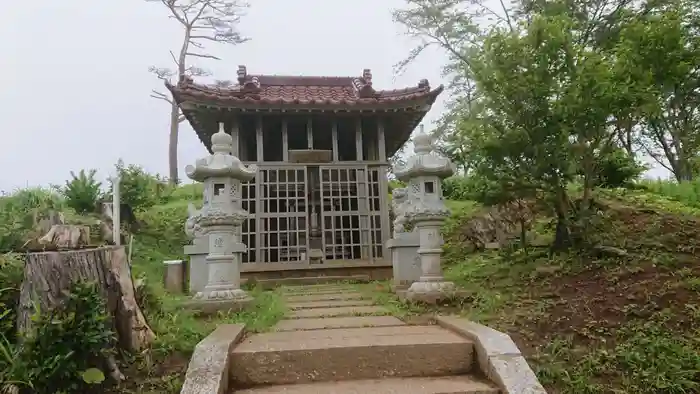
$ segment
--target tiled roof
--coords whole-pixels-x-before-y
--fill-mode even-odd
[[[167,84],[178,103],[192,100],[213,102],[231,105],[241,104],[292,105],[296,104],[305,105],[368,106],[391,104],[426,99],[430,105],[443,89],[442,85],[432,91],[427,80],[421,80],[417,86],[404,89],[386,90],[375,90],[372,85],[372,75],[369,69],[364,70],[361,77],[282,76],[272,75],[248,75],[245,66],[239,66],[238,75],[238,84],[231,86],[221,86],[197,84],[189,76],[182,76],[177,85]]]

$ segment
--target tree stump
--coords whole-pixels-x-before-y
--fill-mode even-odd
[[[32,253],[27,254],[23,283],[21,289],[18,316],[18,331],[27,333],[31,328],[31,317],[35,312],[34,305],[38,305],[40,312],[54,309],[62,300],[64,292],[70,289],[73,283],[84,281],[95,283],[106,302],[107,310],[111,317],[120,348],[131,351],[138,351],[147,347],[155,339],[155,335],[148,324],[136,301],[134,285],[124,248],[120,246],[108,246],[98,248],[67,251],[56,251]],[[107,361],[116,368],[114,360]]]

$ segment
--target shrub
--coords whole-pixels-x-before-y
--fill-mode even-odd
[[[102,184],[95,179],[96,170],[92,169],[87,172],[81,169],[77,176],[74,172],[70,173],[72,178],[70,181],[66,181],[66,185],[60,190],[66,200],[66,204],[73,209],[79,214],[83,214],[89,212],[93,212],[102,194],[101,189]]]
[[[444,198],[451,200],[462,201],[472,200],[474,192],[474,181],[470,177],[462,176],[453,176],[442,180],[442,191]]]
[[[19,250],[28,238],[30,232],[34,231],[38,219],[51,211],[62,211],[65,207],[65,202],[62,196],[52,190],[43,188],[28,188],[19,190],[11,194],[0,197],[0,253],[4,253]]]
[[[16,332],[17,310],[19,299],[20,288],[23,280],[23,270],[24,264],[20,255],[7,253],[9,254],[0,255],[0,337],[12,343],[16,342]]]
[[[594,183],[597,187],[612,188],[625,187],[631,184],[634,180],[638,179],[647,168],[635,161],[635,159],[622,149],[617,149],[598,158]]]
[[[12,377],[14,382],[23,382],[30,388],[29,392],[40,394],[59,393],[88,393],[97,388],[96,384],[104,380],[104,362],[114,349],[115,336],[110,326],[105,304],[96,287],[89,283],[76,283],[71,286],[62,305],[55,310],[37,315],[33,323],[32,332],[16,351],[17,356],[16,367]]]
[[[128,204],[134,210],[144,210],[150,208],[158,203],[167,201],[172,189],[165,181],[158,176],[149,174],[141,167],[136,165],[126,165],[120,160],[116,167],[121,179],[120,188],[120,199],[123,204]],[[111,196],[112,192],[112,185],[108,194]]]

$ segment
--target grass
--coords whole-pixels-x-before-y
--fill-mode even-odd
[[[697,183],[642,182],[636,190],[625,189],[600,191],[599,196],[605,204],[593,224],[595,242],[625,251],[624,256],[607,256],[593,253],[560,255],[550,258],[541,254],[507,250],[472,253],[459,242],[459,235],[473,215],[480,215],[480,205],[471,202],[446,201],[453,214],[445,225],[446,240],[445,275],[467,291],[467,296],[433,308],[413,306],[398,302],[384,282],[358,286],[360,290],[374,293],[375,302],[385,306],[392,314],[410,321],[432,313],[456,313],[509,333],[520,347],[550,393],[619,393],[651,394],[700,393],[700,266],[696,257],[700,246],[700,189]],[[185,297],[166,294],[162,287],[163,261],[182,257],[182,247],[187,241],[183,232],[188,202],[200,198],[201,192],[196,185],[186,185],[173,190],[165,201],[139,214],[143,227],[134,240],[134,274],[146,280],[148,291],[142,302],[147,319],[158,336],[153,348],[128,360],[123,369],[129,379],[111,394],[173,394],[179,392],[190,355],[197,343],[220,324],[243,323],[253,332],[266,331],[284,316],[286,309],[280,292],[265,292],[254,288],[249,291],[256,301],[249,311],[202,318],[180,307]],[[538,220],[535,225],[536,236],[546,238],[552,237],[546,220]]]
[[[254,299],[252,306],[245,311],[234,313],[220,313],[214,316],[202,317],[182,306],[189,296],[169,294],[164,290],[162,280],[164,272],[163,261],[183,257],[183,247],[187,242],[183,229],[189,201],[195,201],[202,196],[199,185],[185,185],[174,190],[170,195],[167,202],[156,205],[138,215],[143,226],[134,239],[133,275],[145,281],[147,291],[141,303],[149,323],[157,336],[152,348],[145,352],[127,359],[123,371],[128,379],[109,394],[176,394],[180,391],[190,356],[197,344],[221,324],[245,324],[247,332],[263,332],[268,330],[284,317],[287,309],[280,292],[264,291],[255,287],[246,290]]]
[[[434,313],[459,314],[510,334],[521,349],[549,393],[601,394],[606,393],[655,394],[700,393],[700,265],[697,258],[700,245],[700,212],[694,206],[650,190],[611,190],[598,193],[603,207],[594,226],[594,238],[598,244],[623,250],[623,256],[609,256],[585,251],[549,257],[540,253],[507,250],[469,253],[464,245],[447,243],[444,275],[466,291],[466,297],[432,308],[400,304],[383,283],[363,287],[375,294],[375,300],[400,317],[409,319]],[[456,235],[468,221],[463,212],[446,225],[446,239],[461,239]],[[546,226],[536,226],[541,236],[547,236]]]
[[[287,310],[282,297],[278,292],[261,290],[257,288],[249,289],[249,293],[254,299],[253,305],[248,310],[234,313],[221,313],[217,315],[206,317],[197,316],[194,312],[181,308],[181,304],[187,297],[163,296],[159,312],[148,314],[149,322],[157,337],[151,349],[128,360],[128,367],[123,371],[127,377],[127,382],[110,392],[114,394],[172,394],[179,393],[190,356],[196,345],[217,327],[222,324],[245,324],[247,332],[263,332],[268,330],[283,318]]]

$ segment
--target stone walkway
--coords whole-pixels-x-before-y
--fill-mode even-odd
[[[474,343],[438,326],[421,326],[407,325],[360,293],[351,285],[332,284],[286,288],[282,289],[290,311],[287,319],[279,322],[272,332],[253,335],[243,340],[231,353],[231,383],[237,394],[400,394],[495,394],[499,391],[492,385],[469,375],[473,368],[474,354]]]

